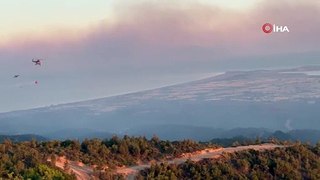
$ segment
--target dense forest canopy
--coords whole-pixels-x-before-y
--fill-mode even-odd
[[[226,154],[222,157],[218,159],[207,159],[197,162],[188,161],[179,165],[171,164],[169,165],[164,163],[152,165],[151,168],[141,171],[137,179],[172,179],[170,180],[179,179],[218,179],[255,179],[253,180],[263,179],[320,179],[320,143],[315,146],[305,145],[298,143],[294,145],[286,148],[279,148],[262,152],[252,150],[237,152],[233,154]]]
[[[119,167],[135,165],[142,162],[157,162],[170,159],[181,156],[184,153],[193,152],[209,148],[218,148],[219,146],[212,143],[202,143],[189,140],[177,141],[165,141],[161,140],[156,136],[150,139],[143,137],[133,137],[125,136],[121,138],[115,136],[111,138],[103,140],[99,139],[88,139],[81,142],[76,140],[54,141],[47,141],[39,142],[35,140],[22,142],[14,142],[7,140],[0,144],[0,178],[7,179],[76,179],[75,173],[68,171],[68,164],[66,163],[63,170],[57,167],[55,163],[58,157],[64,157],[69,160],[77,162],[82,162],[88,166],[93,167],[95,175],[100,179],[125,179],[123,175],[115,173],[115,169]],[[262,152],[252,150],[239,152],[231,154],[224,154],[220,159],[207,159],[197,162],[188,161],[179,165],[162,163],[152,165],[151,168],[141,171],[138,175],[137,179],[148,179],[152,178],[161,179],[206,179],[210,178],[225,179],[268,179],[272,178],[287,179],[297,178],[302,179],[320,179],[320,144],[313,146],[299,143],[295,143],[285,148],[279,148]],[[233,139],[233,146],[249,144],[258,144],[262,143],[260,139],[250,140]],[[230,140],[225,141],[221,140],[221,144],[230,144]],[[271,142],[280,143],[284,143],[273,140]]]
[[[117,167],[126,165],[128,166],[136,164],[138,162],[146,162],[154,160],[159,160],[174,157],[186,152],[192,152],[203,149],[207,147],[218,147],[214,145],[206,143],[199,143],[191,140],[177,141],[172,142],[160,140],[159,138],[155,137],[149,140],[144,137],[133,137],[125,136],[121,138],[115,136],[110,139],[102,140],[98,139],[84,140],[82,143],[76,140],[56,141],[51,141],[37,142],[36,140],[17,143],[6,140],[0,145],[0,177],[5,178],[31,178],[42,177],[45,173],[49,179],[73,179],[76,177],[67,174],[54,166],[57,157],[65,156],[68,160],[83,162],[88,165],[94,165],[98,171],[108,166],[109,171]]]

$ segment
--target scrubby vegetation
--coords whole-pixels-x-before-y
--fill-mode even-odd
[[[15,143],[7,140],[0,144],[0,178],[24,178],[39,179],[38,177],[50,179],[74,179],[75,177],[71,175],[67,175],[53,165],[55,164],[57,156],[64,156],[69,160],[82,162],[88,165],[94,165],[98,171],[107,168],[111,170],[118,166],[133,165],[139,162],[158,160],[175,157],[186,152],[191,152],[203,149],[207,147],[216,147],[210,144],[198,143],[190,140],[178,141],[173,142],[160,140],[160,139],[154,136],[150,141],[144,137],[134,137],[124,136],[124,138],[115,137],[104,140],[96,139],[80,141],[75,140],[39,142],[35,141]],[[110,177],[107,171],[104,173],[99,175],[102,177]]]
[[[39,150],[48,154],[56,154],[60,156],[65,156],[69,159],[75,161],[80,161],[86,164],[111,167],[127,165],[133,165],[140,161],[145,162],[153,160],[160,160],[166,158],[174,157],[186,152],[191,152],[213,146],[209,144],[199,143],[190,140],[178,141],[173,142],[160,140],[160,139],[154,136],[150,141],[144,137],[134,137],[124,136],[124,138],[119,138],[115,136],[110,139],[104,140],[97,139],[85,140],[81,143],[75,140],[43,142],[38,145]]]
[[[4,141],[0,146],[0,178],[9,179],[53,179],[62,180],[75,179],[75,176],[67,174],[57,168],[51,164],[47,162],[46,153],[41,153],[38,148],[39,148],[39,144],[34,141],[19,143],[13,143],[10,141]]]
[[[266,142],[273,142],[273,139],[267,139],[269,140],[264,139],[260,139],[259,137],[255,139],[253,139],[241,136],[236,136],[238,137],[228,138],[216,138],[211,140],[210,142],[214,144],[220,145],[224,147],[237,146],[244,145],[242,146],[249,145],[260,144]]]
[[[72,171],[67,173],[54,165],[58,157],[65,157],[69,160],[82,162],[87,165],[94,167],[94,174],[101,179],[124,179],[123,175],[118,175],[114,173],[114,169],[120,166],[127,166],[134,165],[140,162],[160,161],[166,159],[178,157],[183,153],[192,152],[210,147],[217,148],[218,146],[208,143],[200,143],[189,140],[179,141],[163,141],[156,137],[149,140],[144,137],[132,137],[126,136],[120,138],[116,137],[104,140],[97,139],[85,140],[82,142],[75,140],[38,142],[36,140],[16,143],[6,140],[0,144],[0,179],[60,179],[71,180],[76,178]],[[232,154],[224,154],[220,159],[207,159],[197,162],[188,161],[180,165],[168,164],[154,164],[148,169],[141,171],[137,178],[140,179],[320,179],[320,143],[314,146],[296,143],[286,148],[279,148],[261,152],[252,150],[239,152]],[[259,139],[252,141],[246,139],[242,142],[238,140],[232,143],[233,145],[250,143],[257,144],[261,143]],[[227,143],[231,143],[231,141],[221,141],[221,144]],[[69,164],[65,164],[66,168]]]
[[[252,150],[239,152],[232,154],[225,154],[222,158],[216,159],[207,159],[197,162],[188,161],[179,165],[158,164],[150,166],[151,168],[140,172],[138,179],[216,179],[292,179],[320,179],[320,144],[313,146],[296,143],[295,145],[285,148],[279,148],[261,152]]]

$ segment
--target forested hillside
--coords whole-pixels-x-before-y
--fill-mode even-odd
[[[20,135],[0,135],[0,143],[1,143],[5,140],[9,140],[15,142],[30,141],[34,139],[34,140],[41,141],[47,141],[48,139],[44,137],[38,135],[30,134],[24,134]]]
[[[57,141],[49,141],[39,142],[34,140],[23,142],[13,142],[6,140],[0,144],[0,178],[7,179],[76,179],[76,174],[70,170],[70,166],[69,161],[82,163],[94,171],[90,174],[99,179],[125,179],[124,175],[115,173],[117,168],[151,162],[165,162],[174,158],[179,157],[184,153],[197,151],[209,148],[218,148],[218,146],[210,143],[201,143],[189,140],[179,141],[163,141],[156,137],[149,139],[142,137],[133,137],[125,136],[121,138],[115,136],[110,139],[103,140],[97,139],[85,140],[81,142],[75,140]],[[152,165],[151,168],[141,171],[136,178],[141,179],[151,178],[162,179],[206,179],[210,178],[225,179],[320,179],[320,143],[314,146],[298,143],[281,148],[259,152],[253,150],[237,152],[232,154],[223,154],[223,156],[217,159],[206,159],[196,162],[188,161],[179,165],[162,163]],[[62,157],[68,160],[65,164],[62,164],[64,170],[58,168],[56,163]],[[260,144],[259,139],[252,141],[245,141],[246,144]]]
[[[75,176],[67,174],[57,168],[51,164],[47,162],[47,153],[40,151],[39,147],[42,146],[35,141],[32,141],[20,143],[14,143],[10,141],[6,140],[0,145],[0,178],[9,179],[64,179],[68,180],[69,179],[75,179]]]
[[[179,165],[160,164],[151,166],[151,168],[140,172],[138,179],[150,179],[154,178],[159,179],[224,179],[272,179],[320,179],[320,143],[315,146],[305,145],[298,143],[294,145],[286,148],[280,148],[261,152],[252,150],[239,152],[232,154],[226,154],[222,157],[218,159],[207,159],[197,162],[188,161]]]
[[[214,145],[199,143],[189,140],[172,142],[168,141],[163,141],[155,137],[149,140],[143,137],[134,137],[124,136],[124,138],[113,137],[113,138],[104,140],[94,139],[81,142],[74,140],[37,142],[36,140],[17,143],[6,140],[0,145],[0,178],[10,179],[15,178],[27,178],[36,179],[40,178],[51,179],[74,179],[75,176],[66,174],[54,166],[58,157],[65,157],[69,160],[80,162],[93,167],[97,171],[97,175],[104,179],[112,177],[113,168],[126,165],[128,166],[143,162],[153,161],[172,158],[186,152],[192,152],[203,149],[207,147],[215,147]],[[66,170],[68,165],[66,164]]]

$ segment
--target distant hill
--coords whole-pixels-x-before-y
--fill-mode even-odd
[[[22,135],[0,135],[0,143],[1,143],[5,140],[10,140],[14,142],[30,141],[33,140],[41,141],[45,141],[50,140],[42,136],[31,134],[24,134]]]
[[[101,139],[107,139],[115,136],[121,136],[125,135],[134,136],[143,136],[150,138],[156,135],[159,138],[172,141],[188,139],[205,142],[209,141],[226,146],[230,146],[237,141],[242,144],[250,144],[248,142],[253,142],[258,138],[262,140],[267,140],[271,138],[275,138],[282,141],[294,141],[309,142],[313,144],[320,142],[320,130],[305,129],[303,130],[293,130],[286,132],[280,131],[278,130],[273,132],[272,130],[260,128],[237,128],[229,130],[218,129],[203,127],[184,126],[174,125],[168,125],[164,126],[150,126],[145,129],[141,129],[129,130],[125,132],[117,134],[111,134],[113,133],[95,131],[87,129],[67,129],[41,135],[28,134],[18,135],[0,135],[0,143],[7,139],[16,142],[36,140],[38,141],[61,140],[73,139],[82,141],[85,139],[92,139],[96,138]]]
[[[294,130],[286,132],[280,131],[278,130],[272,133],[270,131],[266,130],[264,132],[260,133],[258,131],[259,129],[250,128],[247,133],[242,133],[244,129],[232,129],[234,130],[224,132],[223,135],[214,138],[210,140],[210,142],[224,146],[232,146],[236,142],[240,144],[250,144],[254,142],[255,140],[259,139],[262,141],[268,141],[268,139],[273,138],[274,138],[281,141],[300,141],[304,143],[310,143],[315,144],[319,142],[320,142],[320,130],[313,130],[309,129],[301,130]],[[229,133],[227,132],[232,132],[233,136],[230,137],[231,134],[227,135],[225,135]]]
[[[49,139],[61,140],[72,139],[76,139],[81,141],[85,139],[94,139],[92,138],[105,139],[110,138],[115,134],[107,133],[109,132],[104,132],[96,131],[88,129],[65,129],[57,131],[54,132],[42,134],[45,136],[51,138]]]
[[[235,129],[226,130],[221,133],[218,137],[223,138],[228,138],[241,137],[250,138],[265,137],[270,137],[268,136],[272,135],[273,131],[269,129],[263,128],[233,128]]]
[[[320,130],[317,130],[303,129],[301,130],[293,130],[288,132],[287,134],[292,140],[296,140],[304,142],[309,142],[314,144],[318,142],[320,142]]]
[[[266,137],[272,135],[273,131],[269,129],[263,128],[236,128],[228,130],[208,127],[184,125],[175,125],[170,124],[166,125],[162,125],[144,126],[140,128],[131,129],[127,130],[124,134],[136,136],[141,135],[145,136],[149,138],[156,135],[162,139],[171,140],[176,140],[191,139],[199,141],[207,141],[213,138],[232,138],[240,136],[247,138]]]
[[[126,134],[136,136],[142,135],[148,137],[146,138],[150,138],[155,135],[162,139],[169,140],[177,140],[190,139],[204,141],[209,140],[213,137],[219,136],[224,130],[207,127],[203,127],[186,125],[175,125],[170,124],[166,125],[155,125],[143,126],[140,128],[129,129],[122,134]]]

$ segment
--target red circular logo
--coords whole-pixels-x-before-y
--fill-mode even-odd
[[[272,24],[268,23],[265,23],[262,27],[263,32],[267,33],[271,33],[273,31],[273,27]]]

